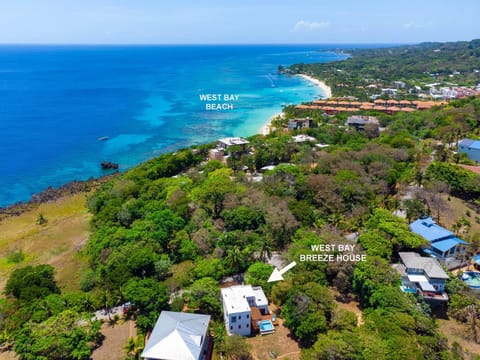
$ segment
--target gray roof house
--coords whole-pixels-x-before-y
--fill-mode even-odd
[[[414,252],[399,252],[401,263],[392,265],[402,277],[402,283],[401,288],[404,292],[417,294],[422,296],[425,300],[432,300],[447,301],[448,297],[445,291],[445,281],[450,278],[435,258],[429,257],[423,257]]]
[[[207,360],[209,339],[207,331],[210,319],[209,315],[176,312],[166,311],[162,311],[158,319],[150,337],[141,355],[143,359],[150,360]]]

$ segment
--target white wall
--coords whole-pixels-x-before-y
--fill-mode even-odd
[[[227,332],[230,334],[236,334],[244,336],[249,336],[251,333],[251,324],[250,311],[247,312],[243,312],[228,314],[224,312],[225,323]]]

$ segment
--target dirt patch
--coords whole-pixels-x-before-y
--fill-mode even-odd
[[[246,339],[251,346],[250,352],[255,360],[264,360],[272,358],[271,353],[277,354],[276,359],[281,359],[300,360],[300,348],[297,342],[292,339],[289,329],[284,326],[283,319],[277,318],[279,325],[275,327],[275,333],[263,336],[259,335]]]
[[[343,298],[337,290],[333,288],[330,288],[330,290],[333,294],[335,298],[335,303],[337,304],[337,308],[352,312],[356,314],[358,322],[358,326],[360,326],[364,324],[363,317],[363,312],[358,301],[354,300],[353,295],[347,300],[349,301],[344,301]]]
[[[445,319],[438,319],[437,317],[436,322],[439,327],[439,331],[447,338],[449,346],[456,342],[461,346],[464,351],[476,356],[480,355],[480,344],[475,343],[473,340],[467,340],[464,336],[467,332],[466,326],[452,319],[447,320]]]
[[[17,360],[19,359],[15,352],[11,351],[7,351],[5,352],[0,352],[0,360]]]
[[[346,310],[352,312],[357,316],[358,326],[363,325],[364,323],[362,314],[362,310],[360,309],[359,304],[357,301],[351,301],[347,303],[339,302],[341,301],[336,301],[336,302],[338,309],[341,309]]]
[[[93,360],[101,360],[124,359],[126,355],[124,348],[129,338],[137,335],[136,329],[134,321],[129,321],[112,326],[105,322],[102,326],[101,331],[105,338],[101,346],[93,352],[92,357]]]

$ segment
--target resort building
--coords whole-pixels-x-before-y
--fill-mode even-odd
[[[400,252],[399,254],[401,263],[392,265],[402,278],[401,290],[405,292],[417,294],[428,300],[448,301],[448,296],[445,292],[445,282],[449,277],[437,261],[437,260],[431,257],[423,257],[416,253],[412,252]]]
[[[223,162],[225,154],[224,155],[224,150],[215,148],[216,149],[211,149],[209,152],[209,160],[217,160]]]
[[[419,219],[410,224],[410,229],[415,233],[421,236],[428,241],[429,245],[423,250],[427,253],[441,261],[448,269],[452,269],[461,265],[465,260],[466,249],[469,244],[466,242],[456,237],[454,233],[438,225],[431,217]]]
[[[229,335],[236,334],[244,336],[248,336],[252,334],[252,330],[260,329],[263,334],[261,323],[265,320],[270,322],[269,326],[262,328],[266,331],[274,332],[271,320],[264,319],[264,317],[270,318],[268,306],[268,301],[261,287],[253,287],[250,285],[237,285],[221,289],[221,294],[226,330]]]
[[[464,139],[458,143],[458,152],[461,153],[465,153],[468,157],[470,159],[475,161],[480,162],[480,141],[466,138]]]
[[[368,124],[379,125],[378,119],[375,117],[371,116],[367,116],[353,115],[355,116],[350,116],[347,118],[346,125],[349,126],[353,127],[357,130],[364,130],[365,126]]]
[[[233,146],[238,146],[243,150],[241,151],[246,152],[247,148],[246,147],[249,142],[245,139],[238,137],[226,137],[228,138],[223,138],[218,140],[217,149],[229,150],[227,149]]]
[[[247,140],[239,137],[229,137],[223,138],[218,140],[217,147],[209,151],[209,157],[208,155],[209,160],[216,160],[226,162],[227,158],[232,154],[228,154],[229,150],[231,153],[231,148],[234,146],[238,146],[237,150],[234,151],[235,154],[247,153],[247,146],[249,143]]]
[[[162,311],[158,319],[150,337],[140,357],[149,360],[209,360],[211,357],[211,342],[207,332],[211,316],[207,315],[186,313],[166,311]]]
[[[289,119],[286,129],[288,131],[305,129],[306,128],[312,128],[314,124],[312,119],[308,117],[306,118]]]
[[[291,137],[295,143],[312,142],[316,142],[317,140],[317,139],[311,136],[306,135],[302,134]]]

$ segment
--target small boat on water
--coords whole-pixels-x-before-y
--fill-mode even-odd
[[[98,141],[105,141],[111,139],[107,136],[105,136],[97,138]]]

